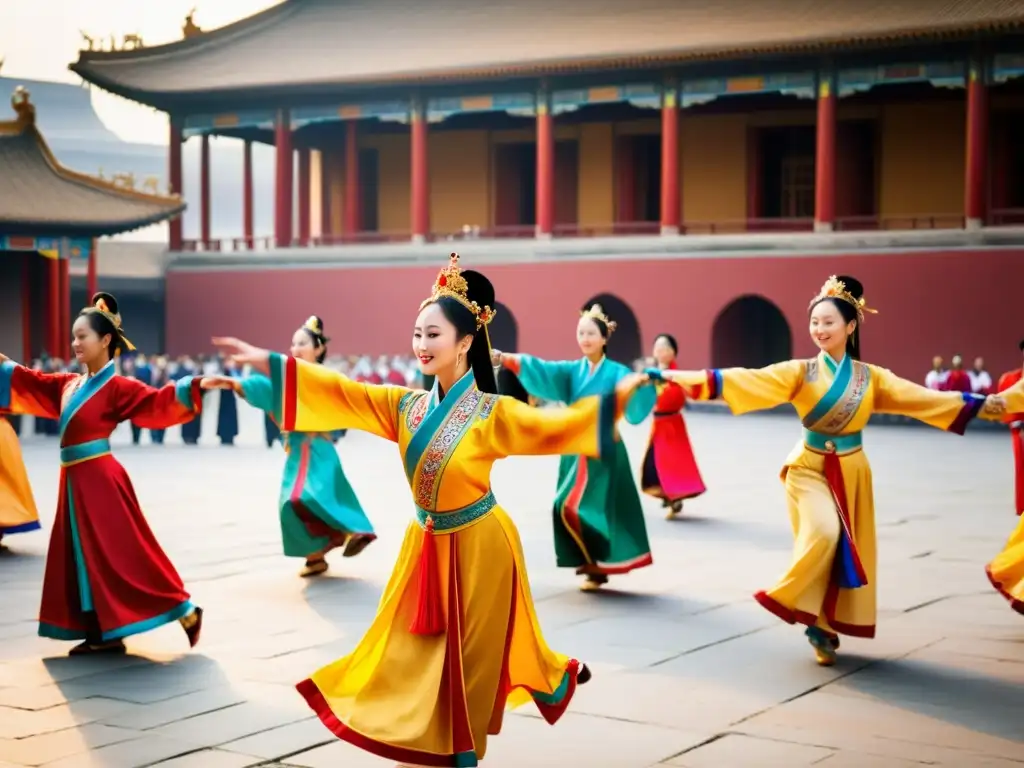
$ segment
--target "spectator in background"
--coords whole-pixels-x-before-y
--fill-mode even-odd
[[[969,373],[972,388],[972,392],[985,395],[992,393],[993,381],[990,375],[985,369],[984,359],[981,357],[976,357],[974,363],[974,367]]]
[[[937,390],[942,390],[945,384],[948,372],[944,367],[944,362],[942,356],[934,356],[932,362],[932,368],[925,377],[925,386],[930,389]]]
[[[969,394],[972,390],[971,378],[967,372],[963,368],[963,363],[961,355],[954,355],[951,361],[951,369],[948,374],[944,386],[941,388],[947,391],[956,391]]]

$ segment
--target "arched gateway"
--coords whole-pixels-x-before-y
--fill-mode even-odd
[[[769,300],[757,295],[746,295],[733,300],[719,314],[715,320],[712,332],[712,366],[716,368],[739,367],[757,368],[792,358],[792,333],[787,321],[779,308]]]
[[[627,303],[615,295],[604,293],[593,297],[586,301],[580,309],[585,311],[595,304],[600,304],[604,312],[617,326],[608,343],[607,356],[614,360],[630,366],[642,355],[641,339],[639,325],[636,315]]]

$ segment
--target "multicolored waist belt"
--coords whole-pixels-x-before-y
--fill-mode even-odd
[[[1015,430],[1020,430],[1024,429],[1024,421],[1017,421],[1010,423],[1010,429]]]
[[[429,511],[417,506],[416,511],[418,521],[420,526],[426,528],[428,518],[432,519],[434,532],[439,533],[467,526],[479,520],[491,512],[497,503],[492,491],[488,491],[486,495],[471,504],[461,508],[445,512]]]
[[[812,450],[821,453],[852,453],[862,448],[862,431],[845,435],[830,435],[809,430],[805,428],[803,432],[804,444]]]
[[[101,457],[110,454],[111,450],[109,439],[98,439],[79,444],[62,447],[60,451],[61,466],[66,467]]]

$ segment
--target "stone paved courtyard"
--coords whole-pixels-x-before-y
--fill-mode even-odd
[[[554,568],[549,511],[556,475],[556,458],[516,458],[497,466],[494,490],[521,527],[540,617],[551,646],[589,662],[596,674],[554,729],[527,708],[510,715],[483,764],[492,768],[583,766],[590,768],[817,766],[825,768],[934,765],[964,768],[1024,765],[1024,620],[989,588],[982,570],[1012,529],[1010,448],[1005,434],[985,431],[958,438],[926,429],[871,427],[867,443],[875,474],[880,554],[880,632],[876,641],[845,640],[838,666],[818,669],[799,628],[783,625],[752,601],[752,592],[771,585],[787,564],[791,541],[778,468],[799,432],[795,419],[692,414],[689,423],[710,493],[689,505],[683,520],[665,521],[657,504],[645,502],[656,566],[617,580],[605,594],[580,594],[573,574]],[[208,414],[201,447],[186,449],[173,429],[165,447],[130,447],[126,429],[116,437],[116,453],[131,473],[150,522],[206,614],[203,642],[191,653],[177,625],[130,640],[126,659],[67,659],[68,645],[38,638],[34,624],[58,474],[56,443],[42,438],[27,439],[23,448],[47,530],[8,539],[9,551],[0,554],[0,766],[226,768],[256,765],[359,768],[391,765],[337,741],[317,722],[291,686],[352,647],[371,618],[410,514],[409,494],[394,446],[354,432],[339,445],[344,464],[381,537],[355,560],[333,559],[330,575],[312,582],[297,578],[300,562],[281,557],[275,507],[283,454],[263,447],[261,417],[243,406],[240,445],[225,449],[215,444],[213,413]],[[647,427],[624,430],[636,468]]]

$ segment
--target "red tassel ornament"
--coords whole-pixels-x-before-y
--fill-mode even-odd
[[[418,572],[417,612],[410,626],[411,634],[433,636],[442,634],[446,628],[446,624],[442,599],[437,558],[437,544],[435,539],[433,518],[429,515],[426,520]]]

